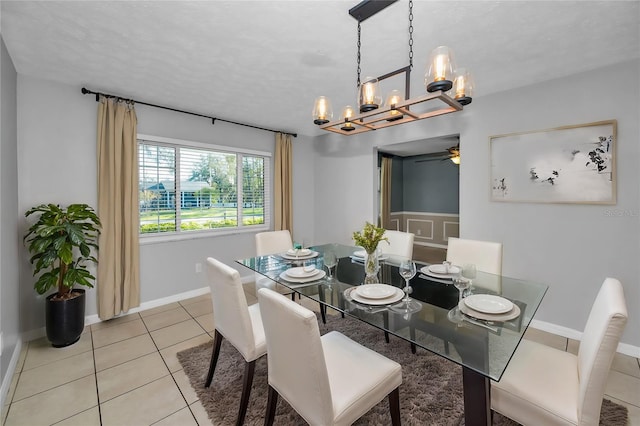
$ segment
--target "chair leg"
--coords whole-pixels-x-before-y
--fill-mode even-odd
[[[291,300],[295,302],[295,292],[294,292],[292,293],[291,294]]]
[[[255,365],[255,360],[250,362],[245,362],[245,367],[242,392],[239,410],[238,418],[236,424],[237,426],[241,426],[244,424],[244,420],[246,413],[250,394],[254,375]]]
[[[205,385],[206,389],[210,386],[216,366],[220,351],[221,344],[224,337],[216,330],[215,330],[213,347],[211,360],[209,369]]]
[[[384,334],[386,344],[390,342],[389,336],[389,333],[386,331],[389,327],[389,321],[388,314],[389,313],[385,312],[383,314],[383,325],[385,329]]]
[[[415,354],[416,352],[416,347],[415,343],[412,342],[415,341],[415,328],[412,326],[410,326],[410,336],[411,342],[410,347],[411,345],[411,350],[412,354]]]
[[[326,305],[320,303],[320,312],[323,324],[326,324]]]
[[[399,388],[399,387],[391,392],[388,396],[390,410],[392,421],[392,426],[400,426],[401,422],[400,413]]]
[[[269,385],[267,406],[267,410],[265,416],[265,426],[269,426],[273,425],[277,405],[278,397],[278,393],[274,388]]]

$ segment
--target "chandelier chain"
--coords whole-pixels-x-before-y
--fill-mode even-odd
[[[360,86],[361,81],[360,77],[361,73],[361,65],[360,67],[361,59],[361,24],[359,20],[357,28],[357,86],[355,87],[359,88]]]
[[[413,26],[412,21],[413,23],[413,11],[412,13],[413,5],[413,0],[409,0],[409,65],[411,70],[413,67]]]

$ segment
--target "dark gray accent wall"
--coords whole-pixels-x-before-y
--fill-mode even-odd
[[[421,156],[408,157],[403,160],[403,211],[412,212],[421,212],[459,214],[459,167],[447,159],[443,161],[439,159],[433,160],[433,157]],[[418,161],[431,158],[431,161]]]
[[[431,156],[423,155],[408,157],[394,157],[392,165],[392,179],[391,212],[421,212],[459,214],[459,166],[446,159],[435,159]]]
[[[403,211],[403,191],[404,193],[403,184],[403,163],[402,158],[398,157],[394,157],[392,161],[392,174],[391,197],[390,208],[391,212],[396,212]]]
[[[0,261],[0,331],[2,335],[2,353],[0,357],[0,372],[3,382],[12,378],[5,377],[20,336],[19,307],[19,260],[18,256],[21,240],[18,234],[19,224],[18,209],[17,140],[17,99],[16,95],[17,81],[17,73],[3,41],[0,35],[0,130]]]

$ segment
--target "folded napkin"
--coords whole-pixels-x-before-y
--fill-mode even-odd
[[[311,252],[311,250],[307,249],[290,249],[287,251],[287,255],[294,256],[305,256],[310,254]]]
[[[457,274],[460,272],[460,268],[456,266],[453,265],[449,266],[448,271],[445,265],[441,264],[433,264],[428,267],[428,270],[433,273],[440,274]]]

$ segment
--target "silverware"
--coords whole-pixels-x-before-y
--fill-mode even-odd
[[[462,315],[464,321],[466,321],[470,323],[478,326],[483,327],[495,333],[497,333],[498,329],[497,327],[493,327],[486,324],[478,320],[474,319],[470,317],[465,314]]]

